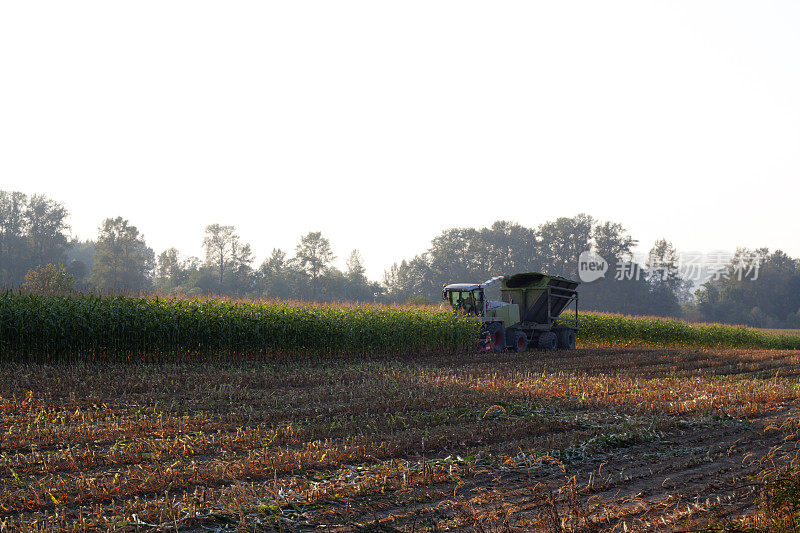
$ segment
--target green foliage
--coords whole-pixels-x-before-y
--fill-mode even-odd
[[[65,293],[73,289],[74,280],[73,276],[67,273],[62,264],[57,265],[49,264],[44,266],[40,266],[30,270],[26,275],[22,288],[27,291],[46,293]]]
[[[755,250],[739,249],[719,278],[708,281],[697,292],[698,308],[706,320],[733,323],[742,323],[758,327],[778,328],[789,327],[796,327],[797,316],[800,311],[800,262],[779,250],[769,253],[766,248]]]
[[[40,265],[51,263],[64,263],[69,245],[68,238],[67,209],[61,204],[41,195],[28,196],[22,193],[5,191],[0,190],[0,285],[17,285],[22,283],[26,272]]]
[[[251,263],[253,262],[253,255],[250,244],[243,243],[236,231],[234,226],[224,226],[217,224],[212,224],[206,227],[206,236],[202,244],[206,250],[206,267],[215,272],[216,282],[211,289],[218,294],[227,294],[240,296],[248,292],[252,275]],[[177,262],[177,250],[174,258]]]
[[[300,242],[296,248],[296,260],[301,269],[309,276],[312,290],[312,300],[316,300],[318,285],[318,280],[329,268],[330,264],[335,258],[329,240],[322,236],[321,232],[310,232],[302,237]]]
[[[762,484],[759,505],[755,508],[753,513],[743,516],[737,521],[711,520],[705,523],[701,522],[692,530],[717,531],[779,532],[800,532],[800,472],[793,466],[779,466],[772,464],[756,476]]]
[[[67,295],[28,293],[8,290],[0,295],[0,360],[52,361],[88,359],[161,360],[201,356],[250,356],[306,353],[325,354],[438,352],[447,353],[470,350],[478,336],[479,324],[447,311],[417,307],[357,306],[331,306],[286,302],[261,302],[212,299],[111,297],[87,294]],[[579,337],[580,342],[619,345],[692,346],[778,349],[800,349],[800,336],[778,335],[747,328],[710,324],[693,324],[670,319],[590,313],[581,316]]]
[[[139,232],[137,228],[121,217],[105,219],[101,226],[95,248],[91,278],[95,287],[105,291],[136,291],[148,288],[150,282],[149,275],[154,265],[154,253],[146,244],[144,238]]]
[[[449,312],[420,308],[387,307],[327,306],[280,302],[229,301],[216,299],[142,298],[100,296],[85,294],[70,296],[41,295],[7,291],[0,294],[0,360],[52,361],[86,359],[158,360],[197,356],[256,355],[309,353],[331,354],[350,353],[405,353],[425,351],[445,353],[472,349],[478,336],[478,324]]]
[[[767,481],[765,488],[765,495],[773,510],[778,512],[795,518],[800,516],[800,473],[796,470],[792,468],[788,468],[778,472],[773,479]]]
[[[656,317],[636,317],[599,313],[584,313],[580,318],[580,329],[577,337],[580,342],[619,345],[684,346],[775,349],[800,349],[800,336],[773,334],[742,326],[733,326],[717,324],[694,324],[678,320]]]

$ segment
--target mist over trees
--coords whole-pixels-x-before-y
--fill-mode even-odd
[[[800,327],[800,262],[780,251],[738,249],[698,290],[681,272],[679,255],[674,245],[664,238],[654,242],[646,259],[638,262],[633,257],[638,242],[618,222],[598,220],[586,214],[558,218],[533,228],[502,220],[483,228],[449,228],[434,236],[426,251],[387,267],[380,282],[367,279],[363,254],[355,249],[346,254],[345,271],[336,268],[334,246],[320,231],[303,235],[291,253],[276,247],[258,266],[250,243],[243,242],[234,226],[212,223],[197,233],[205,257],[184,256],[175,246],[155,254],[135,225],[121,216],[104,219],[94,239],[80,241],[70,236],[67,208],[46,196],[0,191],[0,286],[26,288],[32,290],[88,290],[114,293],[154,291],[191,296],[220,295],[242,298],[298,299],[324,302],[341,301],[396,303],[439,303],[443,283],[480,282],[497,275],[528,271],[541,271],[579,280],[578,259],[581,253],[591,250],[608,262],[604,277],[579,286],[581,309],[668,316],[770,327]],[[742,270],[759,274],[741,279]]]
[[[47,264],[64,263],[69,245],[69,227],[66,221],[69,213],[63,205],[40,195],[28,196],[19,192],[0,191],[0,284],[7,286],[14,286],[22,284],[28,271],[40,265]]]
[[[542,224],[536,229],[501,220],[486,229],[458,228],[446,230],[433,240],[427,251],[409,260],[394,265],[386,272],[384,284],[393,300],[402,301],[420,295],[433,302],[439,297],[443,283],[455,280],[481,282],[495,275],[515,272],[540,271],[556,274],[578,280],[578,259],[582,251],[595,250],[609,263],[608,274],[600,279],[579,287],[581,308],[624,313],[678,316],[682,313],[678,292],[664,291],[641,265],[630,263],[636,242],[619,223],[601,222],[586,214],[580,214],[574,217],[564,217]],[[630,264],[631,275],[619,280],[614,275],[624,263]]]
[[[740,248],[726,266],[721,276],[704,284],[696,293],[697,309],[705,320],[753,325],[758,327],[777,328],[800,328],[800,261],[787,256],[784,252],[777,250],[771,253],[767,249],[751,250]],[[740,279],[739,272],[753,268],[758,265],[758,279]]]

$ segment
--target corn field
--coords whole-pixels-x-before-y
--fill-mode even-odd
[[[119,359],[142,360],[177,359],[196,356],[263,355],[289,353],[335,354],[342,353],[399,353],[420,352],[450,353],[473,348],[478,335],[478,325],[449,312],[415,307],[331,306],[284,302],[231,301],[227,300],[107,296],[84,294],[61,296],[6,291],[0,294],[0,361],[31,361],[110,360]]]
[[[655,346],[714,347],[725,348],[784,349],[800,349],[800,336],[764,332],[748,327],[717,324],[696,324],[678,320],[659,317],[642,317],[600,313],[586,313],[581,316],[578,341],[587,344],[622,346],[642,345]]]
[[[296,353],[328,354],[391,353],[453,353],[475,349],[479,325],[449,311],[434,308],[307,304],[296,302],[265,302],[210,299],[104,296],[89,294],[45,295],[10,291],[0,293],[0,361],[145,360],[172,360],[196,357],[254,356]],[[714,324],[696,324],[656,317],[635,317],[597,313],[586,313],[581,316],[578,340],[585,345],[629,346],[633,345],[781,349],[800,349],[800,336],[774,334],[745,327]]]

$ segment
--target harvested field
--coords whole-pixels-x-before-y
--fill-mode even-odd
[[[73,365],[7,364],[0,371],[0,519],[7,528],[84,529],[304,529],[323,525],[333,531],[369,526],[387,531],[572,529],[669,529],[699,519],[732,520],[756,511],[764,457],[778,461],[795,448],[791,423],[796,417],[800,353],[792,351],[681,349],[590,349],[567,352],[389,358],[303,358],[293,361],[144,365]]]

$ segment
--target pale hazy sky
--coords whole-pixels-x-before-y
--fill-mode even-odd
[[[341,266],[352,248],[361,249],[373,279],[393,262],[420,253],[443,228],[482,225],[504,218],[529,226],[581,212],[622,223],[646,248],[663,236],[683,251],[768,246],[799,256],[798,213],[800,159],[800,2],[666,1],[590,2],[305,2],[101,1],[93,2],[5,2],[0,5],[0,189],[46,194],[68,205],[74,234],[93,238],[103,217],[122,215],[138,227],[157,253],[174,244],[185,254],[200,256],[204,225],[215,222],[234,225],[262,259],[276,246],[292,251],[301,234],[320,229],[331,241]]]

